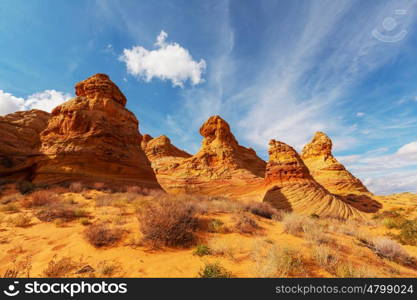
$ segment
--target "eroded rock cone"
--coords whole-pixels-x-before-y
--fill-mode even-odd
[[[264,177],[266,164],[262,159],[258,157],[253,149],[244,147],[239,145],[231,131],[228,123],[219,116],[212,116],[200,127],[200,133],[203,137],[202,146],[198,153],[191,158],[190,162],[195,169],[205,170],[209,172],[213,178],[224,178],[231,175],[235,170],[243,170],[252,174],[258,177]]]
[[[265,183],[267,187],[264,196],[263,201],[271,203],[274,207],[307,215],[315,214],[319,216],[325,216],[345,219],[354,217],[361,218],[364,216],[358,210],[347,204],[337,197],[331,194],[318,183],[314,180],[309,171],[296,151],[290,146],[282,142],[271,140],[269,144],[269,159],[266,170]]]
[[[47,158],[39,163],[34,180],[37,183],[54,183],[78,181],[87,182],[105,182],[111,185],[137,185],[149,188],[160,188],[149,161],[140,146],[142,138],[138,130],[138,122],[134,114],[125,108],[126,98],[106,74],[97,74],[75,85],[76,97],[57,107],[53,111],[47,127],[41,134],[41,150]]]
[[[34,167],[41,156],[39,149],[41,144],[39,135],[46,127],[51,114],[40,110],[33,110],[16,112],[4,116],[0,116],[0,177],[18,180],[31,180],[34,174]]]
[[[360,180],[351,174],[332,154],[332,141],[327,135],[321,132],[317,132],[314,136],[311,142],[306,145],[303,149],[301,157],[315,180],[325,187],[326,189],[332,193],[342,195],[364,193],[370,193]]]

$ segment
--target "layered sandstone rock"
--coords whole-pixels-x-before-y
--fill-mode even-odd
[[[311,142],[306,145],[303,149],[301,157],[315,180],[325,187],[326,189],[332,193],[341,195],[356,194],[361,194],[365,193],[370,194],[368,190],[359,179],[352,175],[332,154],[332,141],[327,135],[321,132],[317,132],[314,136]]]
[[[336,196],[331,194],[318,183],[314,179],[298,154],[293,148],[286,144],[272,139],[269,144],[269,159],[266,170],[265,183],[266,187],[264,191],[263,201],[271,203],[274,207],[308,215],[315,214],[321,216],[326,216],[340,218],[362,218],[363,216],[361,212],[346,203]]]
[[[191,157],[191,155],[173,145],[168,137],[164,135],[154,138],[148,135],[144,135],[144,137],[141,144],[142,148],[145,152],[149,160],[152,162],[158,159],[166,157],[178,157],[187,158]]]
[[[138,122],[134,114],[125,108],[126,98],[106,74],[97,74],[75,85],[76,97],[57,107],[53,111],[47,127],[41,134],[41,151],[47,158],[39,162],[34,181],[36,183],[55,183],[76,181],[89,182],[106,182],[112,185],[137,185],[150,188],[160,188],[149,161],[140,146],[142,138],[138,130]]]
[[[172,145],[168,138],[164,136],[142,143],[157,175],[158,180],[165,189],[172,192],[203,193],[210,194],[229,195],[235,193],[243,193],[250,183],[263,181],[266,163],[256,155],[255,150],[239,145],[232,133],[228,124],[220,116],[212,116],[200,127],[200,133],[203,137],[202,145],[198,153],[192,156]]]
[[[39,150],[41,143],[38,135],[46,128],[50,114],[44,111],[33,109],[35,110],[23,111],[10,114],[4,116],[0,116],[0,177],[21,180],[30,180],[34,173],[34,169],[41,156]]]

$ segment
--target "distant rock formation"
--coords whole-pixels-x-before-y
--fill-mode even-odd
[[[126,98],[114,83],[104,74],[97,74],[75,85],[76,97],[57,107],[53,111],[47,127],[40,135],[41,144],[41,151],[46,157],[38,163],[34,182],[47,184],[73,181],[92,182],[99,181],[114,185],[137,185],[150,188],[160,188],[149,161],[140,146],[142,138],[138,130],[138,122],[134,114],[125,108]]]
[[[16,112],[5,116],[0,116],[0,177],[18,180],[30,180],[34,175],[34,169],[41,156],[39,149],[41,144],[39,135],[46,127],[50,114],[43,111],[34,109],[34,110]]]
[[[146,142],[142,142],[142,146],[145,150],[157,175],[158,180],[167,191],[177,193],[181,192],[231,195],[233,191],[242,193],[248,183],[255,181],[262,181],[264,176],[266,163],[256,155],[255,150],[239,145],[232,133],[228,124],[220,116],[212,116],[200,127],[200,133],[203,137],[202,145],[198,153],[192,156],[172,145],[169,139],[164,136],[154,139],[147,137]]]
[[[301,157],[315,180],[325,187],[329,192],[336,194],[341,195],[370,193],[360,180],[351,174],[332,154],[332,141],[327,135],[321,132],[317,132],[314,136],[311,142],[306,145],[303,149]]]
[[[309,171],[296,151],[290,146],[282,142],[271,140],[269,144],[269,160],[267,166],[265,179],[266,191],[263,198],[263,201],[271,203],[274,207],[299,213],[308,215],[315,214],[319,216],[324,216],[340,218],[351,218],[353,217],[362,218],[363,216],[361,212],[344,202],[336,196],[331,194],[318,183],[314,180]]]

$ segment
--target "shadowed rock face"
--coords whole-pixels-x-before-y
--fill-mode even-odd
[[[321,132],[317,132],[314,136],[311,142],[306,145],[303,149],[301,157],[315,180],[325,187],[326,189],[332,193],[341,195],[369,193],[368,189],[364,186],[360,180],[352,175],[332,154],[332,141],[327,135]]]
[[[41,156],[39,149],[41,144],[39,135],[46,127],[50,114],[44,111],[33,109],[35,110],[23,111],[10,114],[4,116],[0,116],[0,177],[14,179],[20,179],[30,180],[33,175],[35,165]]]
[[[47,127],[40,135],[41,144],[41,151],[46,157],[39,163],[34,180],[35,183],[56,183],[70,181],[94,182],[96,181],[107,182],[112,185],[129,184],[152,188],[159,188],[155,175],[145,154],[140,147],[142,137],[138,130],[138,122],[134,114],[125,108],[126,98],[108,76],[103,74],[97,74],[81,82],[76,85],[76,97],[57,107],[53,111]]]
[[[316,214],[320,216],[328,216],[340,218],[349,218],[353,217],[362,218],[362,214],[358,210],[347,204],[337,197],[331,194],[318,183],[314,179],[310,174],[308,169],[298,154],[293,148],[286,144],[272,139],[269,144],[269,159],[266,170],[265,183],[266,187],[264,195],[263,201],[271,203],[275,207],[307,215]]]
[[[192,156],[184,151],[171,144],[170,140],[167,136],[163,135],[157,138],[153,138],[148,135],[144,135],[141,145],[147,156],[151,162],[159,158],[168,157],[178,157],[187,158]]]

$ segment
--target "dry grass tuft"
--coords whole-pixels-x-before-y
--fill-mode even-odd
[[[250,235],[254,234],[261,228],[254,219],[249,216],[245,214],[242,214],[237,217],[237,220],[235,224],[235,229],[236,227],[237,231],[243,234],[247,234]]]
[[[54,202],[58,201],[56,194],[50,191],[46,190],[40,190],[34,192],[22,202],[22,206],[26,208],[37,207],[48,205]]]
[[[83,192],[84,188],[83,184],[80,182],[73,182],[75,183],[71,183],[69,187],[70,192],[75,193],[79,193]]]
[[[184,247],[194,244],[196,239],[194,232],[196,231],[198,222],[197,221],[195,209],[190,201],[178,201],[178,199],[166,198],[162,198],[161,200],[150,203],[141,208],[138,214],[138,218],[140,223],[140,231],[142,232],[144,241],[148,242],[155,247],[163,246]]]
[[[115,244],[120,241],[124,233],[120,228],[116,228],[112,227],[105,223],[97,223],[87,227],[84,233],[87,240],[94,246],[98,248],[103,247],[111,246]]]
[[[245,209],[253,214],[266,218],[271,219],[276,215],[278,216],[280,212],[269,203],[265,202],[250,202],[246,204]]]
[[[376,237],[372,242],[377,253],[378,254],[384,257],[394,261],[405,261],[410,259],[410,256],[400,244],[388,238],[384,237]]]
[[[25,213],[20,213],[9,217],[8,220],[9,225],[17,227],[27,227],[31,225],[31,216]]]
[[[282,221],[284,232],[294,235],[299,235],[304,232],[303,225],[308,222],[307,221],[307,217],[300,215],[299,215],[292,213],[287,213],[289,214],[285,214],[282,220]]]
[[[50,278],[69,277],[70,275],[74,270],[77,266],[77,264],[69,257],[64,257],[59,260],[58,260],[56,254],[48,264],[48,267],[43,271],[43,275],[46,277]]]

